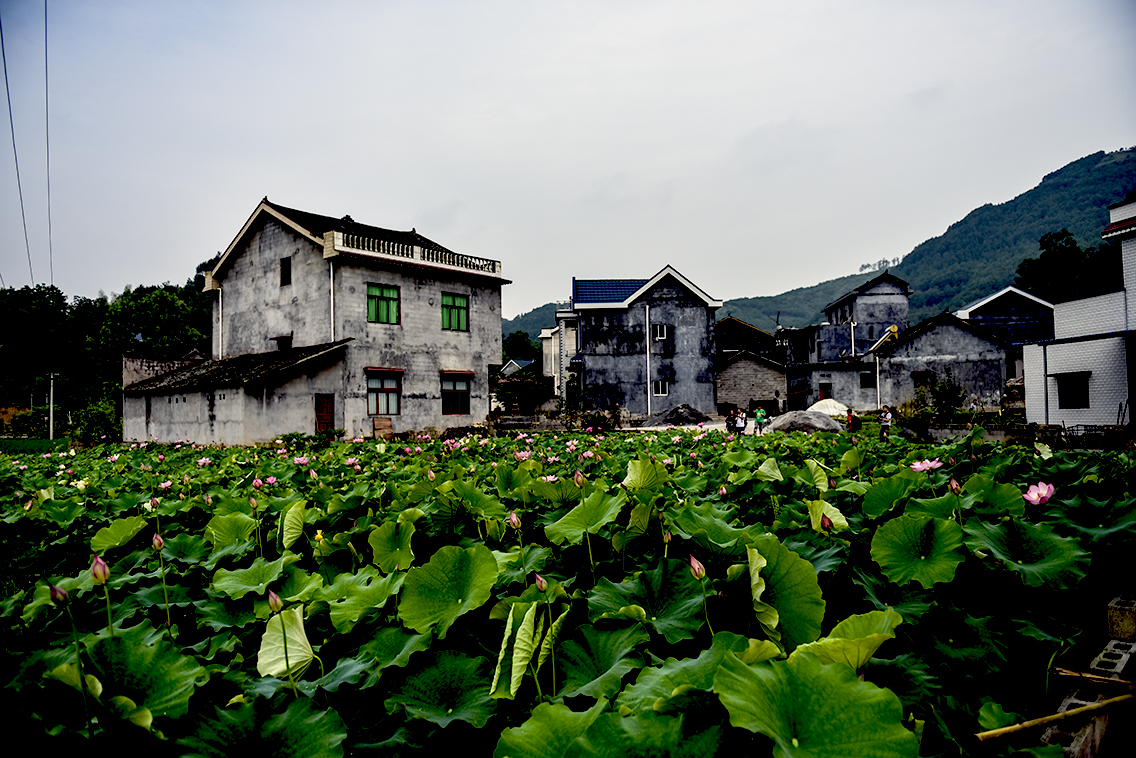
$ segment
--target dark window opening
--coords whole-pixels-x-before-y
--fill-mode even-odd
[[[292,281],[292,260],[291,256],[280,258],[280,287],[291,285]]]
[[[316,433],[328,431],[334,428],[334,394],[315,394],[315,429]]]
[[[1090,407],[1089,390],[1090,371],[1064,373],[1055,375],[1057,383],[1058,405],[1059,409],[1086,409]]]
[[[367,317],[369,323],[400,324],[400,292],[398,287],[382,285],[367,284]]]
[[[819,385],[819,396],[818,400],[824,400],[832,397],[832,386],[831,382],[821,382]]]
[[[442,330],[468,331],[468,296],[450,293],[442,293]]]
[[[877,387],[875,372],[862,372],[859,374],[860,386],[861,389],[873,389]]]
[[[934,371],[925,370],[921,371],[913,371],[911,375],[915,389],[924,388],[930,389],[935,383],[936,379]]]
[[[442,410],[443,415],[468,415],[470,411],[470,381],[468,377],[463,375],[442,375],[441,382]]]

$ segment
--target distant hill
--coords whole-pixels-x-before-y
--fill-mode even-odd
[[[1109,153],[1099,152],[1073,162],[1044,177],[1039,185],[1005,203],[984,205],[949,227],[945,233],[919,244],[890,270],[911,284],[911,323],[945,310],[953,310],[1013,283],[1016,268],[1023,259],[1038,256],[1038,240],[1045,234],[1067,228],[1082,246],[1100,245],[1100,233],[1108,221],[1107,206],[1121,199],[1136,186],[1136,148]],[[777,317],[784,326],[802,326],[821,321],[823,307],[857,285],[879,274],[874,271],[846,276],[773,296],[727,300],[718,312],[719,318],[731,315],[767,331],[774,331]],[[502,324],[505,335],[522,328],[535,339],[541,328],[554,325],[555,304],[550,303]]]

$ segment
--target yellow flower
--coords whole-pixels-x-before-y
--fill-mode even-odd
[[[324,539],[323,537],[322,530],[317,530],[317,532],[315,536],[315,541],[319,542],[323,540]]]

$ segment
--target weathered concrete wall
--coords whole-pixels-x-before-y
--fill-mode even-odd
[[[585,407],[609,411],[618,402],[628,413],[641,415],[658,413],[684,403],[709,414],[715,407],[713,364],[713,310],[670,279],[665,279],[626,310],[581,310],[579,320],[580,355],[584,363]],[[647,319],[652,326],[667,326],[667,338],[657,341],[648,337]],[[665,381],[670,384],[667,396],[649,395],[654,381]],[[648,376],[648,349],[650,354]]]
[[[916,390],[912,372],[932,371],[938,380],[945,380],[948,367],[953,378],[984,407],[999,407],[1005,384],[1005,351],[996,344],[954,326],[942,325],[900,346],[896,352],[881,359],[881,391],[885,404],[896,405],[914,397]]]
[[[124,356],[122,360],[122,386],[125,387],[131,384],[161,375],[177,369],[198,363],[198,360],[185,360],[163,361],[140,358],[136,358]]]
[[[292,334],[295,347],[332,342],[330,323],[330,278],[328,262],[324,260],[322,249],[278,222],[271,220],[250,237],[247,247],[237,256],[221,281],[222,290],[214,304],[214,357],[225,357],[276,350],[277,346],[272,337]],[[291,255],[291,285],[280,286],[280,260]],[[223,305],[223,324],[218,328],[218,319]],[[219,354],[222,333],[224,356]]]
[[[1125,337],[1112,337],[1103,339],[1057,344],[1026,346],[1024,351],[1025,367],[1025,393],[1027,422],[1071,425],[1082,424],[1104,425],[1116,423],[1119,405],[1129,400],[1129,357]],[[1091,375],[1088,380],[1089,408],[1062,408],[1055,374],[1090,371]],[[1046,419],[1046,397],[1048,397],[1048,423]]]
[[[347,350],[344,399],[345,429],[370,437],[374,421],[367,413],[366,368],[402,368],[402,413],[391,417],[394,432],[470,425],[485,422],[490,406],[488,365],[501,363],[501,285],[443,270],[383,269],[377,263],[371,268],[336,264],[336,335],[356,337]],[[367,322],[367,284],[378,284],[398,287],[400,294],[400,324],[380,324]],[[441,372],[470,372],[470,413],[466,415],[442,415]],[[468,331],[442,330],[441,293],[467,295],[469,307]]]
[[[784,399],[787,392],[787,385],[784,373],[756,361],[740,358],[721,370],[718,375],[718,404],[728,403],[748,409],[751,401],[765,402]]]

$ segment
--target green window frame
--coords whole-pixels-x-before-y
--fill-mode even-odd
[[[369,323],[400,324],[400,292],[397,286],[367,284],[367,317]]]
[[[442,330],[469,331],[468,320],[468,296],[454,293],[441,293]]]

